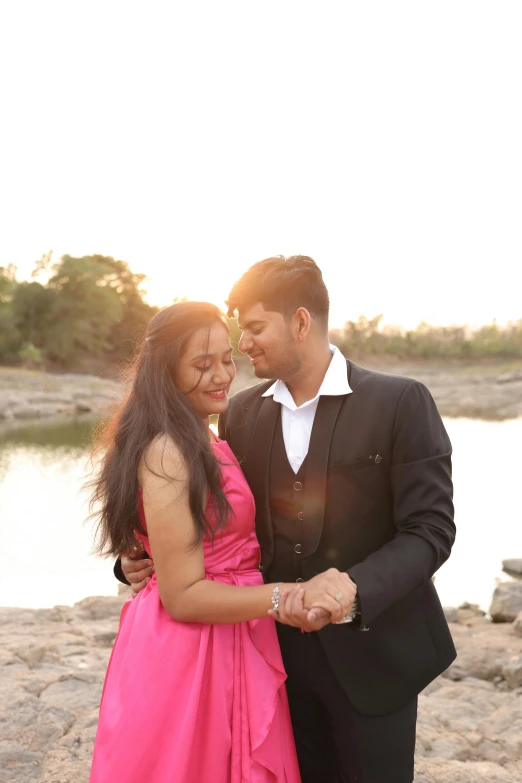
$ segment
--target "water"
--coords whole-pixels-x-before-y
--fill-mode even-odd
[[[0,530],[4,553],[0,570],[0,606],[48,607],[58,604],[71,604],[89,595],[116,595],[117,584],[112,574],[112,562],[92,556],[92,527],[85,523],[87,497],[79,490],[87,469],[91,427],[88,422],[77,421],[58,425],[35,425],[0,435]],[[457,538],[451,558],[436,575],[436,585],[444,606],[457,605],[465,601],[476,603],[487,611],[497,579],[509,579],[501,570],[501,559],[522,556],[522,506],[520,499],[522,420],[493,422],[459,419],[445,422],[454,446],[454,467]]]
[[[93,424],[84,420],[59,424],[34,425],[0,435],[0,533],[4,548],[4,561],[0,567],[0,605],[26,607],[49,607],[58,604],[71,604],[90,595],[116,595],[117,589],[110,561],[92,556],[91,551],[93,543],[92,525],[86,524],[88,498],[80,489],[88,470],[89,447]]]

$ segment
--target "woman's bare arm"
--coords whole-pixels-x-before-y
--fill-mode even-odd
[[[164,607],[173,618],[181,622],[193,622],[213,624],[228,624],[266,617],[272,606],[273,584],[241,587],[206,580],[202,544],[194,548],[195,527],[190,510],[188,498],[188,471],[176,445],[166,437],[153,441],[140,465],[139,474],[151,553],[154,562],[159,592]],[[342,610],[334,599],[326,595],[324,608],[336,615]],[[296,585],[283,583],[280,587],[281,594],[289,592]]]

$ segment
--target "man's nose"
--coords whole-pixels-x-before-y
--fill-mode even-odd
[[[239,340],[238,347],[239,351],[243,353],[248,353],[252,349],[253,345],[253,340],[245,335],[243,331]]]

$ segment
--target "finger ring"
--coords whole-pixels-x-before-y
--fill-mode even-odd
[[[335,598],[336,601],[339,602],[340,602],[343,596],[343,594],[342,592],[338,592]]]

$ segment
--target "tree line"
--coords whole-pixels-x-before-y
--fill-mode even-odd
[[[355,358],[374,356],[390,356],[400,358],[481,359],[488,358],[511,359],[522,358],[522,319],[500,326],[495,322],[472,330],[467,326],[434,326],[421,322],[416,329],[404,330],[397,327],[381,325],[382,314],[370,319],[362,316],[356,321],[348,321],[343,329],[333,329],[330,334],[331,340],[345,355]]]
[[[0,267],[0,361],[5,364],[23,363],[59,369],[82,369],[89,360],[101,359],[109,363],[127,359],[132,354],[134,341],[141,338],[148,322],[157,310],[146,302],[143,287],[147,275],[133,273],[126,262],[102,255],[75,257],[66,254],[55,263],[50,252],[36,263],[30,281],[17,282],[15,266]]]
[[[17,281],[15,266],[0,267],[0,363],[38,367],[54,370],[88,370],[100,365],[108,367],[118,365],[128,359],[143,336],[147,324],[158,309],[145,301],[146,275],[134,273],[126,262],[102,255],[76,257],[65,255],[55,262],[49,252],[36,263],[30,281]],[[330,338],[345,355],[357,358],[388,355],[399,358],[522,358],[522,319],[502,327],[495,323],[472,330],[465,326],[437,327],[422,323],[414,331],[382,326],[382,315],[369,319],[362,316],[356,321],[347,321],[343,329],[331,329]],[[232,341],[237,352],[239,330],[235,321],[229,321]]]

